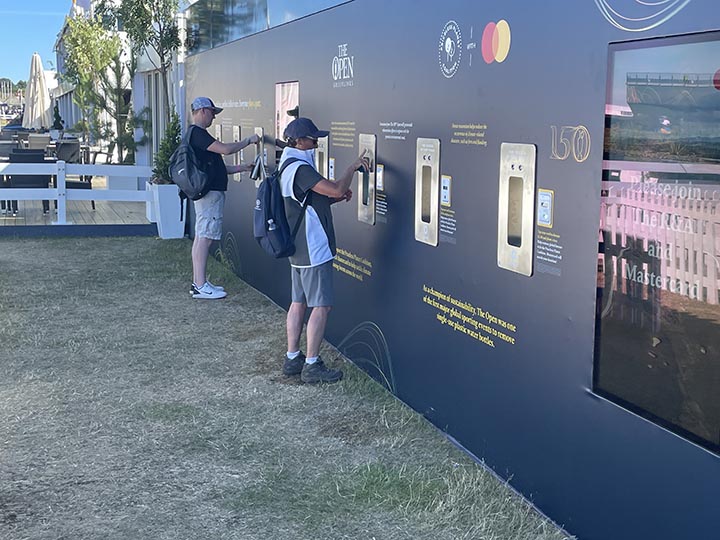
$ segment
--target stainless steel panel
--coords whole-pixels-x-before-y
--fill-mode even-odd
[[[362,170],[358,172],[358,191],[357,195],[358,205],[358,220],[371,225],[375,225],[375,203],[376,181],[376,136],[372,134],[359,134],[359,154],[365,153],[370,162],[370,170]]]
[[[232,142],[239,142],[241,139],[241,127],[235,124],[232,128]],[[238,165],[242,163],[244,159],[244,151],[242,150],[233,155],[233,164]],[[240,175],[234,175],[233,178],[238,181],[242,180]]]
[[[316,150],[315,157],[316,166],[317,170],[324,178],[328,179],[329,163],[329,136],[318,139],[318,146]]]
[[[528,276],[532,275],[533,267],[534,250],[535,176],[536,148],[533,144],[501,143],[498,213],[498,243],[497,254],[499,267]]]
[[[254,127],[254,133],[257,134],[260,140],[255,146],[256,152],[254,159],[257,164],[258,160],[258,156],[261,156],[260,161],[263,164],[260,167],[259,173],[255,179],[255,185],[257,188],[266,176],[267,157],[266,153],[264,137],[264,127]],[[253,175],[256,175],[255,171],[253,171]]]
[[[440,148],[440,139],[418,138],[416,148],[416,178],[415,201],[415,240],[437,247],[438,241],[439,209]]]

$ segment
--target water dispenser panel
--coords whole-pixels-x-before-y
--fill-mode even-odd
[[[416,148],[416,178],[415,201],[415,240],[437,247],[438,241],[439,209],[440,150],[440,139],[418,138]]]
[[[375,203],[376,181],[376,136],[372,134],[359,134],[359,155],[364,152],[370,163],[369,171],[364,169],[358,172],[358,191],[357,195],[358,203],[358,220],[371,225],[375,225]]]
[[[329,136],[318,138],[318,144],[315,155],[316,168],[320,175],[327,179],[329,178]]]
[[[533,238],[534,222],[536,146],[531,144],[501,143],[498,214],[498,243],[497,254],[499,267],[528,276],[532,275],[533,267],[534,243]]]
[[[254,133],[261,139],[255,146],[256,152],[254,158],[255,163],[262,163],[259,173],[255,179],[255,186],[259,187],[260,183],[265,177],[265,168],[267,165],[267,159],[264,141],[264,128],[260,127],[254,127]],[[262,156],[258,161],[258,156]]]
[[[238,125],[234,125],[232,128],[232,142],[239,142],[241,139],[241,127]],[[233,155],[233,165],[240,165],[244,160],[244,150],[242,150]],[[240,175],[235,175],[234,178],[238,181],[240,181]]]

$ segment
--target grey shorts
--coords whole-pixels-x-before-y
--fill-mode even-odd
[[[222,237],[222,227],[225,192],[221,191],[210,191],[205,196],[198,200],[194,201],[194,205],[196,217],[195,232],[196,236],[219,241]]]
[[[292,283],[292,302],[304,303],[309,307],[329,307],[334,304],[333,267],[333,259],[316,267],[302,268],[291,267]]]

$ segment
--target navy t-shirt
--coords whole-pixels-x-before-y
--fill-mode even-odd
[[[193,125],[188,129],[191,129],[190,139],[190,143],[196,151],[197,156],[204,165],[209,177],[211,191],[227,191],[228,177],[226,166],[220,153],[211,152],[206,149],[216,140],[206,129]]]

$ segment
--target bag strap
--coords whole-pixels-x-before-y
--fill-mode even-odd
[[[312,192],[311,191],[307,193],[301,209],[301,213],[298,219],[295,224],[291,233],[291,238],[293,242],[299,230],[300,225],[303,221],[305,212],[309,204],[310,198]],[[300,161],[306,162],[298,158],[288,158],[283,164],[280,168],[278,172],[278,178],[280,178],[282,174],[286,167],[293,163]]]
[[[300,161],[305,161],[298,158],[289,158],[284,161],[282,165],[278,170],[278,177],[280,177],[285,169],[286,169],[286,167],[293,163]]]
[[[193,128],[199,127],[194,124],[190,124],[183,138],[185,143],[190,146],[190,141]]]
[[[295,239],[299,230],[300,225],[303,221],[305,212],[309,203],[310,198],[313,191],[310,191],[306,196],[304,202],[302,206],[301,213],[293,229],[291,236],[293,243]]]

